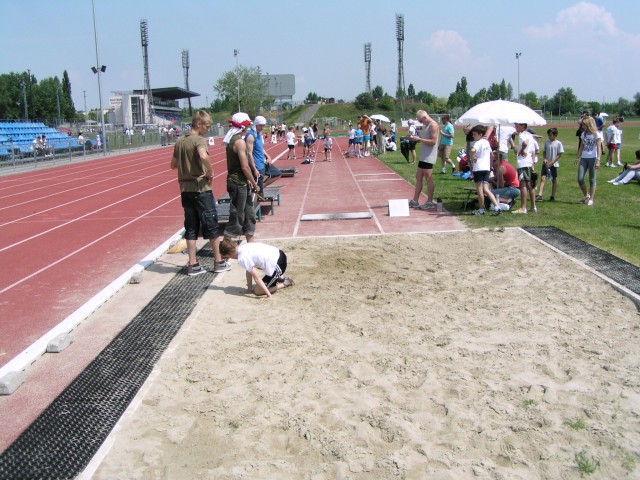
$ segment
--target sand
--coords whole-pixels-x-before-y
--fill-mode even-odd
[[[640,428],[640,317],[634,304],[590,271],[516,229],[503,231],[476,231],[454,234],[304,239],[270,242],[288,252],[290,274],[297,284],[265,300],[246,293],[244,273],[236,263],[231,271],[218,276],[157,366],[135,404],[118,425],[107,443],[111,447],[94,478],[167,479],[536,479],[581,478],[582,458],[597,467],[592,478],[639,478]]]

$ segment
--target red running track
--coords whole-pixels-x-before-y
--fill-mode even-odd
[[[62,321],[113,281],[182,228],[183,217],[175,171],[170,170],[171,146],[125,155],[99,158],[91,161],[13,175],[0,178],[0,261],[3,267],[0,273],[0,368],[18,354]],[[210,147],[215,176],[214,190],[219,195],[224,188],[226,168],[222,147]]]

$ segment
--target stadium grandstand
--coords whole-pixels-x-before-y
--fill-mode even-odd
[[[68,134],[47,126],[43,123],[19,122],[0,122],[0,161],[6,160],[10,158],[19,158],[52,155],[60,152],[81,151],[85,148],[91,149],[95,148],[95,141],[86,140],[85,145],[78,144],[78,138],[70,137]],[[45,145],[35,142],[38,137],[46,137]]]
[[[179,100],[200,96],[199,94],[179,87],[152,88],[152,106],[147,104],[145,90],[134,90],[130,92],[114,92],[109,101],[110,106],[109,123],[116,127],[133,127],[145,125],[167,125],[180,124],[182,119]],[[150,116],[149,107],[153,111]]]

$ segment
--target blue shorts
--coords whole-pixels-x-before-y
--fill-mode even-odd
[[[364,135],[363,138],[364,141],[366,142],[370,141],[370,135]]]
[[[181,192],[181,201],[184,211],[184,222],[185,234],[184,238],[187,240],[196,240],[201,230],[203,239],[211,239],[220,236],[220,230],[215,202],[212,191],[204,192]]]

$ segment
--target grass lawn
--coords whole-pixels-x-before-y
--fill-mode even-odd
[[[530,212],[526,217],[505,212],[498,217],[470,215],[470,211],[463,213],[463,204],[468,194],[462,187],[474,187],[473,182],[455,177],[450,174],[440,174],[441,166],[439,161],[434,170],[436,188],[434,198],[441,197],[447,210],[457,215],[471,228],[487,227],[540,226],[554,226],[636,265],[640,266],[640,184],[634,181],[626,186],[614,186],[606,182],[621,173],[621,167],[611,168],[605,167],[606,151],[597,178],[598,187],[595,197],[595,206],[589,207],[577,203],[582,196],[577,181],[577,168],[574,164],[577,153],[576,125],[558,127],[559,134],[558,139],[563,143],[565,151],[560,161],[556,202],[548,202],[551,191],[551,181],[546,182],[543,202],[538,203],[539,214]],[[622,163],[632,163],[635,159],[635,151],[640,149],[640,126],[623,123]],[[404,178],[415,184],[415,165],[409,165],[399,151],[383,155],[382,161]],[[452,156],[455,163],[456,151],[465,146],[465,136],[461,128],[456,128]],[[546,137],[547,126],[535,128],[536,133],[543,136],[539,141],[542,151]],[[510,151],[509,162],[515,165],[515,155]],[[540,174],[540,165],[535,169]]]

